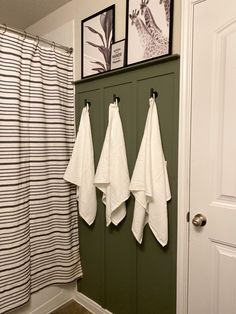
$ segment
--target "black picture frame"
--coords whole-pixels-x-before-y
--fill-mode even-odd
[[[100,74],[110,70],[110,65],[111,60],[110,56],[111,50],[111,45],[115,39],[115,4],[108,7],[86,18],[81,21],[81,77],[83,78],[94,75]]]
[[[173,0],[157,0],[153,1],[147,0],[126,0],[126,64],[127,66],[145,61],[170,55],[172,51],[173,15]],[[169,10],[165,10],[168,6]]]
[[[111,48],[111,70],[117,69],[125,66],[126,58],[126,41],[127,40],[123,39],[112,43]]]

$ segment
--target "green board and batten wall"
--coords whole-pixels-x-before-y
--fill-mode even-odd
[[[118,314],[174,314],[176,309],[176,261],[177,239],[177,178],[178,156],[178,102],[179,80],[179,58],[176,54],[168,57],[154,60],[89,78],[76,82],[76,122],[78,127],[81,112],[85,99],[91,102],[90,115],[96,166],[100,156],[108,120],[108,108],[113,99],[113,93],[120,97],[119,109],[124,131],[130,177],[131,177],[141,141],[149,107],[148,103],[150,88],[154,88],[159,93],[157,103],[164,154],[168,163],[168,171],[172,197],[168,205],[169,233],[169,244],[163,249],[151,232],[148,225],[145,227],[143,243],[139,245],[136,241],[131,231],[134,202],[133,196],[127,201],[127,216],[117,227],[113,226],[105,227],[105,208],[101,200],[101,192],[97,191],[98,204],[97,215],[94,225],[88,226],[81,218],[79,224],[81,257],[84,276],[78,283],[78,290],[85,295],[113,313]]]

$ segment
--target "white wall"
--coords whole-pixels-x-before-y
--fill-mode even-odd
[[[125,38],[126,14],[126,0],[72,0],[72,1],[50,14],[38,22],[28,28],[27,31],[49,39],[64,45],[74,47],[75,73],[75,79],[78,80],[81,76],[81,56],[80,52],[81,48],[81,20],[115,3],[115,41]],[[180,6],[181,0],[174,0],[174,14],[173,37],[173,53],[180,54]],[[70,27],[73,23],[73,29]]]

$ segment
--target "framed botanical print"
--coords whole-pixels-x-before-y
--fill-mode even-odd
[[[111,45],[114,40],[114,36],[115,4],[81,21],[81,37],[82,41],[81,58],[82,78],[96,74],[105,72],[110,70],[111,66]]]
[[[172,14],[173,0],[127,0],[126,27],[127,53],[127,65],[162,56],[168,55],[171,53],[172,37]]]

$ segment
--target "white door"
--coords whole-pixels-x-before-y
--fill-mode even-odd
[[[236,314],[236,0],[190,0],[195,1],[194,10],[192,88],[192,119],[190,187],[190,237],[189,260],[189,279],[188,314]],[[205,216],[207,220],[205,226],[194,226],[192,220],[197,213]],[[196,219],[195,223],[200,225],[201,221]]]

